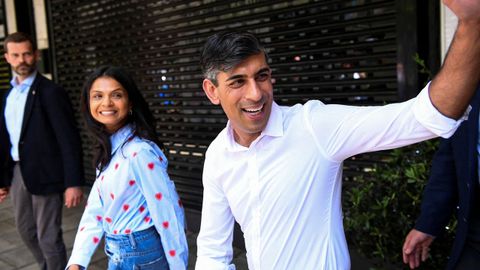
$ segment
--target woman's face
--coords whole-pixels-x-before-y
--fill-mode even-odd
[[[114,79],[109,77],[98,77],[93,83],[90,89],[89,95],[90,113],[95,120],[105,125],[108,132],[112,134],[125,125],[131,106],[127,92],[121,84]]]

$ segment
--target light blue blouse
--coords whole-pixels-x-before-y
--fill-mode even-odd
[[[112,152],[112,158],[108,166],[97,178],[91,190],[86,207],[81,220],[70,259],[68,265],[77,264],[85,267],[89,264],[90,260],[104,233],[113,234],[128,234],[155,226],[161,238],[170,269],[186,269],[188,261],[188,246],[185,234],[185,221],[183,207],[175,188],[167,173],[167,160],[165,156],[155,143],[132,135],[132,127],[127,125],[111,136]]]

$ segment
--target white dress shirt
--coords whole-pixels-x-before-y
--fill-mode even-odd
[[[30,88],[36,76],[37,72],[33,72],[33,73],[19,84],[16,75],[11,81],[12,88],[6,100],[5,111],[4,113],[7,130],[9,134],[10,140],[12,146],[10,151],[13,161],[19,161],[19,150],[18,146],[20,138],[23,121],[26,102]]]
[[[217,270],[236,269],[232,263],[232,238],[234,219],[239,223],[244,234],[249,270],[289,270],[293,269],[312,270],[324,269],[333,270],[350,269],[350,260],[343,228],[341,203],[342,165],[345,159],[361,153],[399,147],[439,136],[447,137],[452,135],[461,122],[446,118],[433,107],[429,98],[427,86],[417,98],[401,103],[375,107],[360,107],[337,105],[326,105],[319,101],[310,101],[303,105],[284,107],[273,104],[270,118],[264,131],[248,148],[235,143],[229,123],[208,148],[204,167],[203,180],[204,190],[201,229],[197,240],[198,252],[196,270]]]
[[[159,234],[170,270],[186,270],[188,261],[188,245],[185,234],[184,213],[182,205],[176,192],[174,184],[170,179],[167,173],[167,159],[157,145],[150,141],[132,135],[132,127],[128,124],[111,136],[112,152],[112,158],[108,166],[97,178],[90,192],[86,208],[80,222],[71,256],[67,267],[76,264],[87,267],[94,252],[104,234],[126,234],[147,229],[154,226]]]

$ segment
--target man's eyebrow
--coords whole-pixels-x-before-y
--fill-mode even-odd
[[[234,75],[226,79],[228,80],[225,81],[229,81],[241,78],[246,77],[245,75],[241,74],[238,74]]]
[[[261,69],[255,74],[257,75],[265,72],[269,72],[272,70],[268,67],[266,67]]]
[[[226,82],[227,81],[229,81],[242,78],[247,76],[243,74],[237,74],[235,75],[230,76],[232,77],[227,78]],[[255,75],[257,75],[265,72],[269,72],[272,70],[268,67],[264,67],[266,68],[263,68],[256,72]]]

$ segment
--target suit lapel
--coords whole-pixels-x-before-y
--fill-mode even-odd
[[[36,97],[39,93],[38,92],[38,85],[41,78],[41,76],[38,72],[29,90],[25,106],[23,122],[22,123],[22,127],[20,135],[20,140],[22,139],[24,135],[25,129],[30,118],[34,102],[35,102]]]

